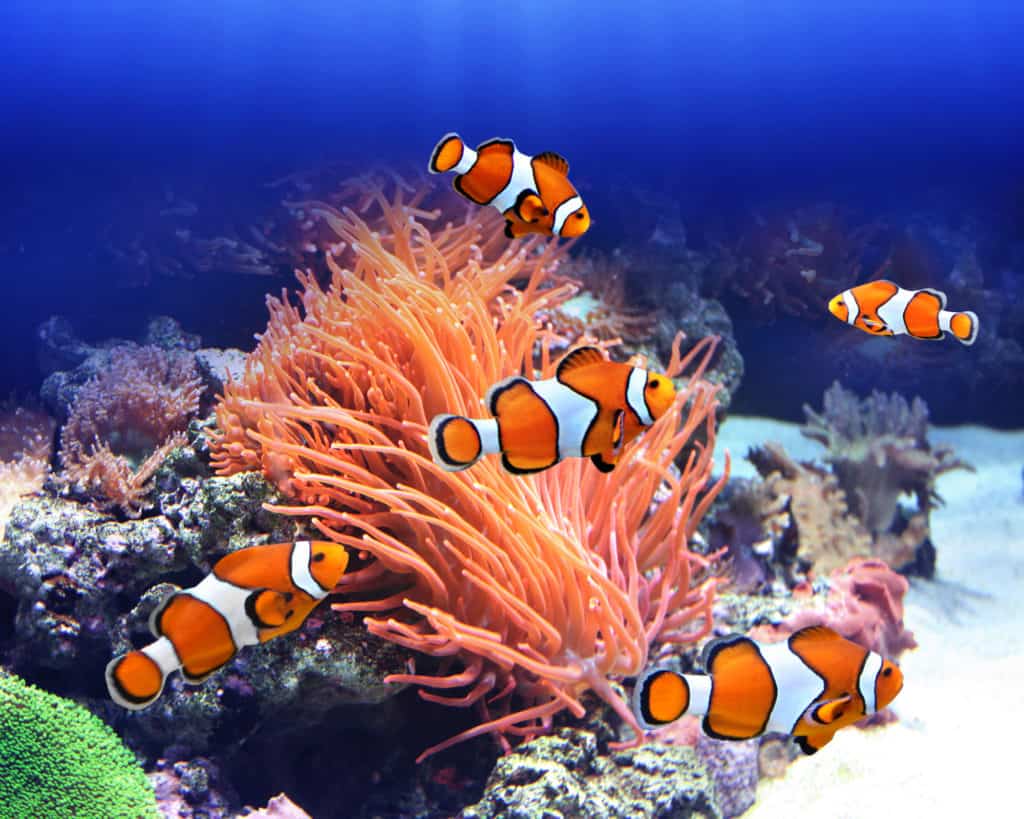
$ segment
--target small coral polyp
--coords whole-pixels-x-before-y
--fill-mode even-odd
[[[185,442],[183,432],[190,417],[198,411],[201,385],[192,355],[164,351],[157,347],[127,345],[111,349],[109,369],[80,388],[70,411],[70,416],[61,433],[61,456],[65,479],[79,490],[91,496],[101,509],[119,509],[130,517],[140,517],[149,489],[149,481],[168,453]]]
[[[372,559],[342,579],[337,590],[354,595],[336,609],[372,613],[365,620],[370,633],[441,660],[439,672],[396,674],[388,681],[420,685],[423,698],[455,706],[476,706],[483,723],[424,752],[423,756],[482,733],[529,737],[550,729],[553,715],[565,709],[582,716],[581,694],[591,689],[641,733],[611,679],[640,672],[653,642],[694,642],[710,630],[714,583],[706,559],[687,548],[698,522],[726,478],[711,482],[716,389],[701,378],[715,346],[710,338],[668,363],[671,376],[693,370],[669,411],[627,451],[615,472],[605,475],[578,458],[533,476],[512,476],[495,463],[482,462],[468,472],[448,473],[433,464],[426,442],[427,423],[440,411],[480,416],[488,386],[515,372],[551,374],[554,366],[537,313],[556,307],[574,291],[552,276],[566,251],[535,238],[513,246],[488,242],[494,219],[480,215],[449,219],[424,204],[425,193],[396,182],[389,195],[379,186],[365,186],[361,208],[341,210],[318,202],[298,206],[326,222],[337,236],[346,270],[328,253],[331,280],[326,287],[300,272],[299,309],[284,299],[269,299],[270,322],[239,381],[228,384],[216,409],[218,425],[211,444],[212,461],[221,475],[259,468],[291,501],[270,509],[307,520],[322,534]]]

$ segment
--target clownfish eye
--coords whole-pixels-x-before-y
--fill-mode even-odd
[[[884,669],[882,673],[884,677],[888,677],[891,676],[892,672],[892,667],[888,667]]]
[[[647,385],[648,389],[658,389],[660,385],[660,381],[656,378],[650,380]]]
[[[316,552],[312,558],[313,562],[320,562],[324,560],[326,556],[324,552]]]
[[[577,219],[582,219],[584,218],[584,214],[581,212],[577,212],[575,215]]]

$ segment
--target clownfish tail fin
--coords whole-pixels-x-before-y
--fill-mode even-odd
[[[633,691],[632,708],[635,716],[644,728],[652,730],[680,718],[688,712],[691,702],[691,688],[686,676],[669,669],[655,667],[648,670],[639,678]]]
[[[447,133],[436,145],[431,156],[428,168],[429,172],[436,174],[447,172],[455,168],[463,158],[465,146],[460,137],[454,133]]]
[[[968,347],[976,341],[978,331],[978,316],[972,311],[964,311],[952,313],[949,320],[950,329],[955,338]]]
[[[123,707],[132,710],[141,710],[152,704],[161,695],[168,673],[174,668],[165,668],[161,658],[162,652],[154,652],[139,650],[133,650],[110,661],[106,668],[105,675],[109,694],[114,701]],[[153,645],[158,646],[161,640]]]
[[[446,471],[461,471],[473,465],[482,455],[486,454],[480,428],[481,422],[458,415],[444,414],[435,417],[431,422],[428,432],[428,444],[432,458],[436,464]]]

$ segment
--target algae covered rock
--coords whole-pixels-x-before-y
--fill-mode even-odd
[[[154,792],[145,774],[131,753],[111,729],[97,717],[81,706],[26,683],[16,676],[0,671],[0,814],[12,817],[56,817],[140,819],[158,816]]]
[[[721,819],[712,782],[704,765],[691,748],[653,743],[602,755],[594,733],[564,728],[555,734],[528,742],[498,761],[481,800],[463,811],[463,819],[490,819],[497,817],[511,819],[577,817],[665,817]]]

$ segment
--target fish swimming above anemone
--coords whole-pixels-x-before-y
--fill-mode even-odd
[[[161,694],[168,675],[179,668],[187,683],[196,685],[229,662],[241,648],[261,643],[299,628],[315,607],[331,592],[348,567],[348,554],[344,547],[331,541],[301,541],[245,547],[222,558],[198,585],[170,594],[150,617],[150,630],[157,639],[141,650],[133,650],[110,661],[105,673],[111,699],[128,709],[139,710],[153,703]]]
[[[474,419],[446,413],[431,419],[427,440],[435,463],[448,471],[466,470],[486,454],[501,453],[504,468],[512,473],[521,474],[543,471],[567,457],[589,457],[598,469],[607,472],[615,467],[623,448],[665,413],[676,396],[675,386],[669,377],[627,364],[609,361],[598,347],[586,346],[573,349],[559,362],[554,378],[532,381],[516,375],[491,386],[485,400],[493,419]]]
[[[462,196],[479,205],[495,207],[506,218],[505,233],[511,239],[532,233],[569,238],[580,236],[590,228],[590,215],[576,189],[568,180],[569,164],[565,158],[555,152],[545,152],[532,157],[520,152],[510,139],[492,139],[479,145],[476,150],[468,147],[457,134],[451,133],[443,137],[434,149],[428,166],[431,173],[455,172],[453,187]]]
[[[903,675],[896,664],[848,640],[826,626],[811,626],[795,632],[785,642],[762,644],[738,634],[712,641],[704,652],[707,675],[680,674],[668,669],[651,668],[639,679],[633,693],[633,709],[640,723],[651,731],[687,715],[702,717],[701,728],[707,736],[727,740],[746,740],[771,731],[791,734],[805,754],[812,754],[829,743],[837,731],[887,707],[903,688]]]
[[[947,298],[943,292],[933,289],[907,290],[888,280],[877,280],[843,291],[829,300],[828,309],[836,318],[865,332],[880,336],[909,335],[915,338],[934,340],[943,338],[948,332],[964,345],[971,345],[976,341],[978,330],[978,316],[972,311],[946,311]]]

